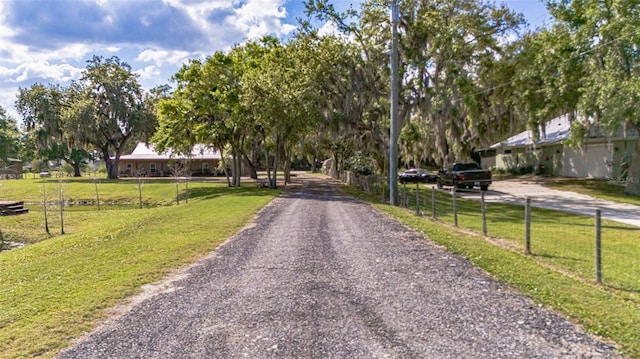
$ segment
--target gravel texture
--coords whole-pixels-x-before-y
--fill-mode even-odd
[[[366,204],[346,195],[336,186],[325,180],[299,177],[300,186],[293,186],[259,213],[254,222],[208,257],[175,277],[147,288],[146,294],[135,299],[116,316],[60,354],[59,358],[488,358],[618,358],[614,348],[585,333],[565,318],[534,303],[494,280],[465,259],[451,254]]]

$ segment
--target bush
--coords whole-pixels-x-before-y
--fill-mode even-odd
[[[61,166],[60,171],[61,171],[67,176],[73,176],[74,174],[74,169],[72,165],[68,163],[65,163],[65,164]]]
[[[364,155],[358,151],[357,153],[350,157],[345,160],[345,170],[349,170],[359,175],[370,175],[374,173],[376,168],[376,163],[373,157]]]
[[[517,175],[532,174],[533,172],[533,165],[522,166],[518,166],[507,169],[508,173],[512,175]]]
[[[46,161],[42,161],[35,159],[31,162],[31,169],[33,170],[31,171],[36,173],[48,170],[47,166]]]
[[[501,168],[497,168],[494,166],[493,165],[490,169],[490,171],[494,174],[500,175],[504,175],[507,174],[507,170],[505,168],[499,167]]]

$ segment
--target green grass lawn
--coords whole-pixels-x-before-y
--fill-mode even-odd
[[[501,281],[508,283],[537,302],[563,313],[582,325],[591,332],[618,343],[623,353],[640,358],[640,228],[603,220],[603,285],[595,284],[594,233],[594,218],[535,208],[531,210],[532,255],[524,255],[524,210],[522,206],[499,204],[487,204],[488,239],[483,236],[480,202],[458,199],[458,229],[453,226],[454,220],[450,194],[436,193],[436,221],[432,220],[431,191],[427,190],[419,195],[423,216],[415,216],[415,194],[408,197],[409,202],[407,208],[393,207],[381,203],[378,196],[366,195],[352,188],[346,187],[347,191],[365,200],[409,226],[422,232],[433,241],[444,246],[450,251],[466,257]]]
[[[531,253],[538,260],[590,282],[596,281],[595,257],[595,217],[531,207]],[[603,285],[640,305],[640,260],[640,228],[603,219],[601,230],[602,245]],[[524,206],[493,203],[486,203],[487,236],[501,239],[512,247],[524,252],[525,246],[525,233]],[[458,227],[483,233],[480,202],[472,200],[458,198],[456,202],[458,210]],[[436,196],[436,216],[439,221],[450,224],[455,224],[451,194],[437,191]],[[432,217],[431,189],[421,189],[420,197],[421,211],[427,216]],[[415,195],[407,196],[409,209],[415,211]]]
[[[33,243],[22,248],[0,252],[0,358],[52,357],[75,338],[91,329],[107,315],[106,309],[139,292],[142,285],[159,280],[178,267],[194,262],[236,233],[265,205],[280,192],[248,185],[238,188],[228,188],[224,183],[193,183],[191,186],[193,196],[187,204],[129,209],[98,210],[92,206],[80,206],[65,212],[65,235],[43,235],[42,212],[32,207],[28,215],[0,217],[1,229],[12,236],[21,236],[24,242]],[[145,183],[144,192],[145,200],[153,204],[170,203],[165,197],[175,197],[175,187],[171,182],[155,181]],[[131,190],[132,182],[103,182],[104,198],[125,199],[133,192],[137,198],[137,188]],[[66,184],[68,192],[80,196],[91,195],[92,182],[81,181]],[[31,183],[19,181],[31,188],[26,191],[15,187],[11,194],[18,194],[15,199],[36,200],[29,192],[39,187],[39,179]],[[53,220],[53,232],[60,228]],[[60,218],[57,214],[52,212],[51,218]],[[4,191],[9,186],[5,180]]]
[[[560,179],[550,179],[541,184],[547,187],[560,190],[571,191],[592,196],[598,198],[636,205],[640,205],[640,196],[633,196],[624,193],[624,187],[623,183],[614,182],[602,179],[575,179],[564,178]]]
[[[187,198],[187,185],[189,199],[194,200],[215,198],[229,192],[225,182],[216,182],[192,181],[188,183],[183,182],[178,184],[170,178],[146,179],[139,183],[136,179],[108,180],[94,180],[90,178],[67,178],[8,180],[0,182],[0,200],[11,201],[24,201],[29,213],[25,215],[0,217],[0,227],[6,241],[32,244],[51,237],[45,230],[44,210],[43,205],[46,193],[47,203],[48,225],[52,235],[59,234],[61,230],[59,193],[62,192],[65,203],[63,215],[65,233],[79,232],[106,215],[103,211],[111,212],[126,209],[138,209],[142,201],[142,207],[149,208],[176,204],[178,200],[183,204]],[[100,208],[96,203],[96,197],[100,198]]]
[[[106,206],[116,204],[122,206],[139,206],[139,188],[141,188],[143,206],[152,206],[172,204],[176,202],[176,181],[171,178],[143,178],[140,182],[135,178],[127,178],[115,180],[84,178],[65,177],[61,178],[31,178],[19,180],[6,180],[0,182],[0,200],[7,200],[24,201],[28,204],[43,203],[46,194],[48,202],[58,201],[61,189],[65,201],[76,203],[84,202],[95,203],[97,191],[100,202]],[[190,197],[200,197],[199,188],[208,187],[211,183],[200,181],[189,181]],[[178,188],[183,197],[187,182],[180,182]]]

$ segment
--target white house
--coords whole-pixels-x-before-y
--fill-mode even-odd
[[[194,146],[192,153],[188,156],[173,154],[170,150],[163,153],[156,152],[152,144],[147,145],[141,142],[135,148],[131,154],[121,156],[119,161],[118,170],[120,176],[135,176],[139,175],[152,176],[167,176],[172,175],[173,171],[176,166],[184,171],[186,175],[216,175],[216,170],[221,159],[220,153],[212,148],[201,144]]]
[[[534,138],[533,131],[527,130],[493,145],[482,153],[482,167],[487,168],[493,167],[497,169],[509,170],[520,167],[529,167],[536,168],[543,166],[545,174],[549,175],[567,177],[604,178],[619,178],[627,166],[635,147],[635,143],[638,139],[638,133],[635,129],[627,128],[623,125],[613,134],[607,135],[606,131],[590,120],[586,125],[585,137],[581,148],[573,148],[566,145],[564,141],[570,138],[572,122],[569,115],[563,115],[547,122],[538,129],[538,138]],[[573,121],[586,121],[582,118]]]

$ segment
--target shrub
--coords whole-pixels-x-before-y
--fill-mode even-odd
[[[74,174],[74,169],[72,165],[68,163],[63,164],[60,169],[66,176],[73,176]]]
[[[364,155],[360,152],[358,152],[345,160],[345,169],[353,172],[359,175],[369,175],[375,173],[376,163],[373,157]]]

